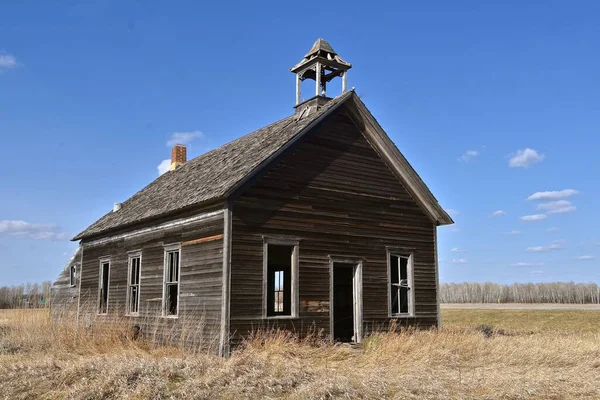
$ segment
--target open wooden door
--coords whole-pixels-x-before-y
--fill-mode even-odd
[[[330,309],[331,336],[334,341],[359,343],[362,339],[362,264],[358,263],[343,261],[333,261],[331,265],[331,280]]]

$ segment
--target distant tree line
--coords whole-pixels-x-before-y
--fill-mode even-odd
[[[0,287],[0,309],[23,308],[41,308],[49,306],[51,282],[49,281],[45,281],[41,283],[29,283],[11,286],[4,286]]]
[[[555,282],[551,283],[515,283],[508,285],[489,282],[483,283],[466,283],[441,283],[440,288],[440,302],[445,303],[560,303],[583,304],[600,304],[600,286],[594,283]],[[41,308],[49,306],[51,282],[45,281],[41,283],[30,283],[18,285],[0,287],[0,309],[17,308]]]
[[[600,286],[595,283],[556,282],[552,283],[515,283],[506,285],[488,282],[486,283],[445,283],[440,285],[440,302],[445,303],[551,303],[600,304]]]

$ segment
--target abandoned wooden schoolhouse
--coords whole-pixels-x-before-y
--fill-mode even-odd
[[[73,238],[81,243],[79,249],[53,286],[53,312],[71,312],[82,320],[93,315],[95,324],[114,317],[129,318],[144,332],[157,324],[174,324],[182,318],[217,333],[219,353],[226,354],[232,342],[264,326],[294,330],[302,335],[312,328],[335,340],[358,342],[373,329],[397,320],[399,324],[429,327],[439,324],[438,273],[436,227],[454,223],[357,95],[347,88],[348,70],[352,67],[324,39],[318,39],[302,60],[291,68],[296,83],[295,110],[291,115],[189,161],[184,145],[173,146],[171,169]],[[304,80],[315,81],[314,95],[304,101],[300,91]],[[341,94],[333,98],[327,97],[327,87],[335,80],[341,80]]]

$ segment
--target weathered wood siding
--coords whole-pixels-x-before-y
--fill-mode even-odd
[[[81,248],[78,249],[56,279],[51,288],[50,307],[52,319],[58,321],[65,319],[72,319],[76,318],[78,302],[79,285],[81,253]],[[73,285],[71,284],[70,273],[72,265],[76,267],[75,281]]]
[[[267,325],[285,326],[303,332],[310,328],[322,329],[328,335],[330,328],[329,310],[330,288],[330,254],[363,259],[363,318],[365,331],[388,325],[387,247],[403,247],[414,251],[415,317],[403,319],[399,323],[428,327],[436,324],[437,311],[434,224],[423,212],[345,113],[342,108],[290,149],[260,177],[250,184],[233,203],[233,216],[231,290],[231,334],[242,335],[252,329]],[[262,320],[263,240],[265,236],[299,238],[299,286],[300,312],[298,320]]]
[[[120,319],[125,318],[142,327],[142,333],[157,341],[179,341],[184,340],[192,345],[218,345],[220,325],[222,293],[223,233],[223,214],[221,209],[217,214],[192,225],[166,229],[94,246],[84,245],[81,291],[81,301],[80,318],[97,321]],[[179,305],[179,314],[177,318],[162,318],[164,255],[164,246],[181,243]],[[127,288],[128,252],[141,251],[141,267],[139,316],[135,317],[125,316],[125,309]],[[110,258],[109,310],[107,315],[97,315],[98,301],[99,271],[101,258]]]

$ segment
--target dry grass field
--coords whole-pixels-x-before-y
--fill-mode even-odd
[[[68,324],[60,325],[51,324],[46,310],[0,310],[0,397],[11,399],[108,399],[112,398],[151,399],[179,398],[192,399],[241,399],[245,398],[296,399],[362,398],[433,399],[600,399],[600,313],[593,311],[535,311],[443,310],[444,328],[439,331],[417,331],[398,334],[382,332],[368,338],[361,349],[353,349],[343,345],[331,345],[316,338],[299,341],[287,334],[274,332],[256,335],[226,360],[197,351],[185,352],[175,347],[157,347],[127,338],[125,324],[107,332],[95,328],[84,330]]]

